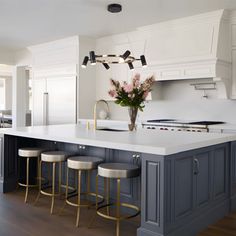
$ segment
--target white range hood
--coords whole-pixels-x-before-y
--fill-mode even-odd
[[[164,81],[190,79],[198,79],[211,78],[216,84],[219,98],[230,98],[232,95],[232,39],[232,12],[225,10],[220,10],[212,12],[160,23],[153,25],[142,27],[137,30],[145,39],[146,46],[145,55],[149,64],[147,72],[155,72],[155,75],[158,81]]]

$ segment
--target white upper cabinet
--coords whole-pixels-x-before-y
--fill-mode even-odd
[[[234,12],[232,13],[231,24],[231,29],[232,33],[231,34],[231,44],[230,44],[232,55],[232,99],[236,99],[236,12]]]
[[[189,79],[199,79],[212,78],[213,82],[217,84],[218,98],[230,98],[232,94],[232,73],[235,74],[235,68],[232,72],[232,48],[236,50],[236,23],[232,24],[233,33],[232,31],[233,45],[231,49],[231,26],[232,12],[225,10],[218,10],[216,11],[174,20],[138,28],[134,31],[126,33],[98,39],[96,45],[101,54],[111,54],[118,51],[121,55],[127,48],[137,59],[144,53],[148,64],[148,69],[145,70],[141,68],[140,61],[134,62],[135,70],[146,77],[153,74],[157,81],[165,81]],[[112,77],[119,80],[129,80],[131,73],[126,65],[119,67],[115,64],[110,71],[103,70],[102,66],[97,69],[97,98],[110,99],[107,95],[107,91],[109,88],[109,81],[106,79]],[[236,82],[234,95],[236,96]],[[233,60],[235,60],[236,55],[233,55]],[[124,77],[127,73],[127,78]],[[121,49],[116,51],[115,49]]]

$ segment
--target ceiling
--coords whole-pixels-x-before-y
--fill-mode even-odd
[[[116,0],[113,1],[109,0],[0,0],[0,48],[7,50],[17,50],[27,46],[58,39],[76,34],[97,37],[133,30],[135,27],[142,26],[162,21],[200,13],[223,8],[229,9],[236,8],[236,0]],[[123,4],[123,11],[118,14],[112,14],[106,11],[107,4],[115,2]]]

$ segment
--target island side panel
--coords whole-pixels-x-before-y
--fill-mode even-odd
[[[164,227],[164,167],[164,157],[155,155],[147,154],[142,154],[142,171],[141,184],[142,188],[141,193],[141,227],[138,229],[137,234],[139,236],[158,236],[163,235]]]
[[[231,175],[230,174],[231,181],[230,189],[231,201],[231,211],[235,211],[236,209],[236,142],[232,142],[231,145],[231,160],[230,164],[231,168],[230,167]]]
[[[142,209],[141,226],[138,230],[138,236],[194,236],[209,225],[215,222],[229,213],[230,200],[229,193],[230,178],[229,180],[230,142],[221,144],[184,152],[167,156],[160,156],[156,155],[142,154]]]
[[[4,135],[2,134],[0,134],[0,191],[2,194],[3,190],[4,176]]]
[[[18,147],[17,138],[13,136],[5,135],[4,134],[2,149],[3,147],[3,155],[1,159],[2,168],[1,169],[3,176],[1,183],[1,192],[5,192],[4,193],[12,191],[16,188],[17,182],[17,151]]]

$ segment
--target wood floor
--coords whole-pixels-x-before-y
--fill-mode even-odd
[[[74,207],[67,206],[61,215],[57,215],[63,204],[63,200],[57,200],[56,202],[54,215],[49,215],[50,207],[50,199],[44,196],[41,197],[39,202],[35,205],[33,203],[36,197],[36,193],[30,195],[29,202],[28,204],[24,204],[24,192],[18,190],[17,192],[5,194],[0,194],[0,236],[73,236],[110,236],[115,235],[115,223],[99,217],[96,217],[93,227],[89,230],[87,226],[94,214],[94,209],[87,210],[87,208],[81,210],[81,219],[79,228],[75,228],[76,210]],[[135,218],[121,223],[121,235],[136,236],[136,231],[139,226],[140,221],[139,216]]]
[[[236,236],[236,211],[235,213],[231,213],[231,214],[227,216],[223,219],[219,221],[215,224],[208,227],[208,229],[207,229],[198,235],[199,236]]]

